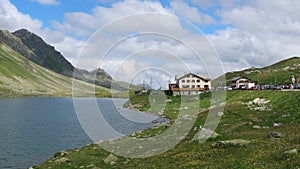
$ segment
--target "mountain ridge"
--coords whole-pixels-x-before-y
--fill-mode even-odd
[[[118,82],[114,81],[110,75],[104,70],[100,68],[94,70],[90,72],[86,70],[75,68],[70,62],[65,59],[63,55],[59,52],[52,46],[46,43],[42,38],[35,34],[25,29],[21,29],[11,33],[6,30],[0,30],[0,42],[2,42],[31,61],[54,72],[58,73],[65,76],[74,78],[90,83],[109,88],[112,86],[122,89],[125,88],[119,85],[118,86]]]
[[[93,96],[95,95],[103,97],[108,97],[111,95],[111,91],[107,88],[96,86],[86,82],[78,80],[58,74],[39,65],[31,61],[12,49],[4,43],[0,41],[0,97],[40,96],[50,96],[61,97],[72,96],[75,90],[76,96]],[[73,85],[74,80],[76,81],[76,85]]]

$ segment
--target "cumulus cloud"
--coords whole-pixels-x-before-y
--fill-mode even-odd
[[[36,19],[31,18],[31,16],[22,13],[18,11],[18,9],[8,0],[2,0],[0,4],[0,27],[1,29],[5,29],[13,31],[22,28],[26,28],[32,31],[36,32],[40,30],[42,26],[42,22]]]
[[[57,0],[31,0],[37,2],[43,5],[58,5],[59,3],[59,1]]]
[[[200,25],[204,25],[213,24],[215,23],[215,20],[210,16],[206,14],[200,12],[197,8],[189,6],[187,3],[181,0],[174,0],[176,1],[171,1],[171,8],[174,12],[176,15],[181,16],[190,21],[196,23]]]
[[[214,35],[208,35],[209,38],[215,46],[219,53],[223,61],[227,71],[236,70],[253,66],[260,67],[268,65],[295,55],[299,55],[300,51],[297,46],[297,42],[300,41],[300,15],[295,12],[300,5],[298,1],[288,1],[280,0],[270,3],[263,1],[257,1],[259,0],[246,3],[231,4],[231,3],[224,4],[223,8],[217,11],[218,15],[222,18],[223,23],[232,25],[231,27],[223,30],[218,30]],[[242,62],[244,64],[236,64]]]
[[[153,1],[138,1],[126,0],[124,1],[119,1],[112,4],[112,7],[106,7],[98,6],[93,9],[92,14],[82,13],[84,12],[78,12],[66,13],[64,18],[64,22],[60,22],[54,21],[53,24],[55,28],[65,33],[70,35],[74,35],[87,38],[98,29],[107,24],[123,17],[140,13],[150,12],[171,13],[170,11],[162,6],[161,3]]]
[[[135,52],[151,49],[169,51],[175,55],[196,71],[206,71],[205,66],[217,69],[213,63],[219,60],[211,59],[214,53],[204,36],[193,33],[182,21],[175,17],[164,18],[150,16],[159,13],[167,15],[175,14],[186,19],[199,26],[224,25],[230,25],[225,28],[221,28],[213,33],[205,36],[212,42],[220,56],[226,71],[238,70],[254,66],[261,67],[300,53],[298,42],[300,41],[300,13],[297,12],[300,5],[300,1],[292,0],[280,0],[269,2],[259,0],[247,1],[234,0],[230,1],[212,0],[194,0],[189,2],[181,0],[170,1],[170,7],[164,7],[159,1],[141,1],[135,0],[113,1],[109,0],[111,7],[97,6],[89,13],[79,12],[65,13],[63,22],[52,21],[55,30],[44,28],[42,22],[18,11],[18,9],[7,0],[3,0],[0,5],[0,27],[11,31],[22,28],[26,28],[36,33],[53,45],[75,65],[76,58],[80,53],[81,47],[85,48],[83,53],[90,58],[84,60],[80,66],[89,69],[93,69],[99,66],[101,55],[95,51],[104,51],[109,46],[115,45],[115,39],[110,36],[122,37],[143,32],[161,32],[160,37],[154,35],[150,36],[130,37],[118,44],[101,64],[108,72],[113,73],[114,68],[120,66],[123,58]],[[141,67],[150,67],[158,63],[148,62],[150,59],[138,60],[125,61],[122,73],[126,72],[125,66],[130,73]],[[92,40],[93,45],[87,44],[84,41],[100,28],[106,25],[107,34]],[[183,68],[180,62],[176,64],[165,64],[165,68],[173,73],[183,72],[187,70]],[[202,52],[201,63],[194,62],[195,58],[194,54],[188,46]],[[169,37],[163,37],[163,34],[173,35],[183,42],[189,42],[189,46],[185,45]],[[148,17],[146,16],[124,19],[128,16],[148,12]],[[160,60],[153,56],[155,52],[145,52],[150,58],[152,54],[153,60]],[[167,58],[165,52],[161,52],[161,58]],[[200,43],[194,40],[198,38],[202,39]],[[159,78],[167,80],[168,75]],[[122,78],[131,79],[123,74]],[[59,1],[42,1],[51,3]],[[218,15],[217,21],[213,15]],[[153,74],[158,71],[151,70]],[[115,23],[119,18],[123,19]]]

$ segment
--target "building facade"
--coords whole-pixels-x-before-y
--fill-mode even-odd
[[[169,89],[171,92],[173,96],[180,95],[195,95],[199,94],[204,91],[210,90],[211,88],[211,81],[210,77],[206,74],[200,74],[188,73],[190,74],[180,75],[176,75],[175,77],[176,83],[172,84],[169,84]]]
[[[235,89],[248,89],[256,85],[254,84],[256,83],[251,82],[251,79],[248,78],[243,76],[239,76],[241,77],[237,77],[232,79],[232,83],[231,87]]]

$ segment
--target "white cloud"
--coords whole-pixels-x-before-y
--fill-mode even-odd
[[[281,0],[269,2],[256,0],[246,3],[246,2],[234,4],[229,3],[224,5],[222,9],[218,10],[217,12],[222,19],[224,23],[232,25],[232,28],[217,31],[214,35],[208,35],[209,38],[213,43],[221,56],[227,71],[242,69],[242,68],[254,66],[260,67],[272,64],[280,60],[288,58],[294,55],[300,55],[300,48],[296,46],[300,40],[300,15],[295,11],[298,11],[300,6],[299,1],[288,0]]]
[[[58,5],[60,2],[57,0],[31,0],[37,2],[43,5]]]
[[[3,0],[0,5],[0,29],[7,29],[11,31],[22,28],[26,28],[36,33],[44,38],[47,42],[52,44],[66,57],[74,64],[82,46],[85,45],[83,41],[104,25],[126,16],[148,12],[157,12],[165,14],[176,14],[189,20],[201,26],[215,24],[215,19],[207,14],[202,13],[200,9],[196,8],[196,5],[205,10],[216,6],[220,7],[214,13],[221,18],[221,22],[216,24],[227,24],[232,25],[226,29],[218,30],[214,34],[206,35],[214,45],[220,56],[226,71],[237,70],[253,66],[264,66],[300,53],[300,49],[298,43],[300,40],[300,15],[299,11],[300,1],[292,0],[280,0],[269,2],[259,0],[247,1],[234,0],[230,1],[222,1],[218,0],[210,1],[206,0],[192,1],[192,5],[186,1],[181,0],[171,1],[170,7],[164,8],[160,2],[154,1],[148,1],[128,0],[112,2],[111,7],[96,6],[90,14],[81,12],[66,13],[63,22],[53,21],[53,25],[57,30],[51,30],[43,27],[42,22],[18,11],[16,7],[7,0]],[[107,31],[119,36],[127,35],[129,33],[136,33],[140,30],[153,32],[158,31],[163,33],[180,37],[180,41],[190,42],[191,46],[202,52],[204,63],[210,65],[217,60],[207,58],[212,55],[213,51],[206,48],[209,46],[204,39],[201,39],[203,43],[194,42],[194,37],[204,38],[203,36],[191,34],[178,18],[150,17],[138,17],[132,18],[128,17],[120,22],[108,26]],[[193,63],[193,55],[187,47],[176,41],[155,36],[147,37],[143,36],[142,38],[136,37],[132,37],[121,43],[113,50],[108,59],[103,62],[104,67],[111,73],[114,67],[118,67],[122,58],[135,52],[140,50],[151,49],[160,49],[171,52],[185,61],[189,67],[196,67],[195,71],[204,71],[205,69],[197,63]],[[114,40],[107,36],[94,39],[94,46],[88,46],[86,53],[91,59],[86,59],[81,66],[85,68],[92,69],[98,66],[99,56],[96,51],[104,50],[106,46],[114,44]],[[129,71],[135,71],[138,65],[149,66],[155,65],[144,60],[139,63],[133,61],[126,63]],[[181,71],[186,71],[178,64],[166,64],[166,69]],[[192,44],[196,44],[201,47],[196,47]],[[154,57],[153,60],[159,60]]]
[[[88,37],[98,29],[107,24],[123,17],[140,13],[150,12],[171,13],[168,9],[166,9],[158,2],[152,1],[148,1],[126,0],[113,3],[111,8],[106,7],[98,6],[93,9],[92,14],[90,14],[79,12],[66,13],[65,15],[64,22],[62,23],[55,21],[53,23],[54,27],[59,30],[67,34],[75,35],[81,37]]]
[[[19,12],[17,8],[8,0],[2,0],[0,4],[0,29],[6,29],[12,31],[22,28],[26,28],[32,31],[36,32],[40,30],[42,25],[42,22],[36,19],[31,18],[29,15]]]
[[[200,12],[197,8],[189,6],[188,4],[181,0],[173,0],[175,1],[171,1],[171,8],[174,12],[176,15],[181,16],[190,21],[198,24],[203,25],[213,24],[215,23],[214,19],[210,16],[206,14]]]
[[[48,43],[55,46],[55,48],[62,52],[63,53],[65,57],[70,58],[78,56],[79,52],[79,47],[77,46],[80,46],[82,42],[73,38],[67,36],[63,33],[58,31],[54,31],[47,28],[42,29],[43,24],[42,21],[33,18],[29,15],[21,13],[9,0],[2,0],[0,6],[0,29],[6,29],[4,30],[15,31],[24,28],[40,36]]]

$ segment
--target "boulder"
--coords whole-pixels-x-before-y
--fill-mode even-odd
[[[166,98],[165,103],[169,103],[173,101],[172,99],[167,99]]]
[[[61,157],[71,154],[67,151],[61,151],[59,152],[58,152],[54,154],[54,158]]]
[[[262,127],[258,125],[253,125],[252,128],[255,129],[261,129]]]
[[[104,162],[107,164],[114,165],[118,159],[117,157],[112,154],[109,155],[109,156],[104,159]]]
[[[280,127],[281,125],[281,123],[275,123],[274,122],[273,127]]]
[[[285,151],[284,154],[296,154],[296,155],[300,153],[300,150],[296,149],[292,149],[292,150]]]
[[[281,138],[282,136],[282,134],[278,132],[271,132],[266,136],[269,138]]]
[[[270,100],[257,98],[253,100],[252,103],[259,106],[265,106],[268,102],[269,104]]]
[[[59,163],[65,163],[72,162],[68,159],[63,157],[63,158],[56,159],[54,162]]]
[[[246,104],[250,110],[262,111],[269,110],[268,106],[267,105],[268,102],[269,104],[270,100],[257,98],[255,99],[254,100],[247,103]],[[256,106],[258,107],[255,107]]]
[[[241,146],[246,145],[250,143],[251,143],[251,141],[240,139],[232,139],[234,140],[219,141],[218,141],[211,146],[216,147],[221,147],[231,145],[239,145]]]
[[[197,140],[200,142],[200,141],[204,141],[208,139],[209,138],[215,138],[219,136],[221,136],[221,135],[209,129],[203,128],[199,131],[199,132],[195,134],[193,139],[192,140],[192,141]]]
[[[222,112],[218,112],[218,116],[220,117],[224,115],[224,113]]]

